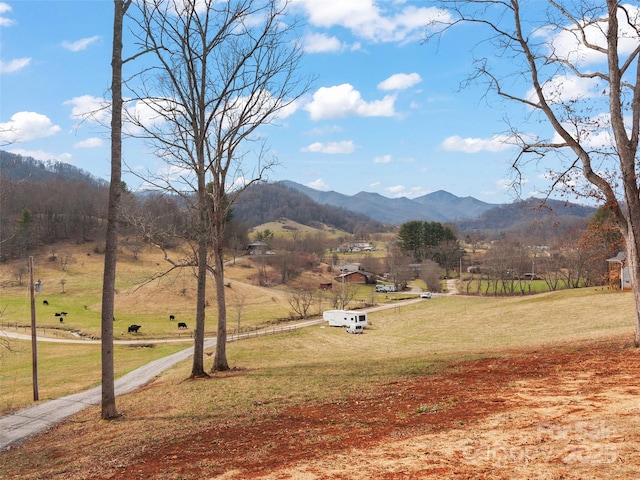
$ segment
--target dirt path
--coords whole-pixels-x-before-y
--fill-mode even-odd
[[[451,295],[455,295],[459,294],[458,285],[458,281],[454,279],[447,279],[446,282],[446,288],[447,294]]]
[[[52,428],[46,434],[27,442],[5,459],[12,478],[85,479],[298,479],[302,480],[357,479],[593,479],[604,478],[616,480],[636,478],[640,457],[640,353],[622,339],[571,347],[508,354],[504,356],[456,364],[437,374],[411,376],[387,385],[379,385],[363,394],[339,403],[296,405],[263,419],[248,414],[221,421],[209,419],[194,424],[185,435],[157,441],[152,434],[135,444],[102,446],[98,463],[95,456],[80,459],[78,446],[102,441],[91,427],[78,428],[89,421],[83,417]],[[17,471],[12,467],[33,456],[43,458],[41,476],[33,477],[33,471]],[[132,423],[143,430],[148,412],[132,412],[123,428]],[[67,458],[63,475],[45,471],[48,465]],[[144,389],[146,395],[153,395],[153,383]]]

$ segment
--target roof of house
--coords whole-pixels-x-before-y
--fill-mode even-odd
[[[610,262],[616,262],[621,263],[625,260],[626,256],[624,252],[620,251],[615,257],[610,258],[605,261]]]

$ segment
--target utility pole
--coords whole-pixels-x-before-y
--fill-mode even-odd
[[[39,401],[38,384],[37,352],[36,314],[35,305],[35,288],[33,270],[33,256],[29,256],[30,287],[31,315],[32,352],[32,366],[33,388],[33,401]]]

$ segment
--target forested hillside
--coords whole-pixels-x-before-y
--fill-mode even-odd
[[[508,204],[496,206],[474,219],[459,222],[460,232],[481,232],[496,235],[511,234],[529,238],[540,243],[548,243],[550,237],[562,236],[566,231],[577,228],[583,229],[586,223],[596,212],[596,208],[547,199],[544,203],[541,199],[532,198]]]
[[[51,244],[61,240],[71,239],[79,242],[96,239],[101,235],[106,212],[108,184],[73,166],[58,162],[43,162],[0,151],[0,261],[25,256],[35,248],[43,244]]]
[[[98,187],[103,187],[108,186],[108,182],[97,178],[89,173],[70,164],[57,161],[47,161],[45,162],[0,150],[0,171],[3,177],[7,180],[13,181],[48,182],[57,178],[63,178],[67,180],[75,180],[87,183],[91,186]]]

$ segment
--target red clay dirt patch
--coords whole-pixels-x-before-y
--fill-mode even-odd
[[[559,479],[596,478],[623,479],[636,478],[640,457],[640,351],[619,340],[568,348],[547,349],[455,364],[436,374],[407,377],[396,382],[372,387],[366,394],[335,403],[297,405],[257,421],[245,417],[195,431],[169,442],[152,440],[132,455],[123,444],[121,460],[105,459],[105,463],[47,478],[118,479],[377,479]],[[73,439],[56,440],[56,429],[27,443],[24,450],[60,448],[61,443]]]

